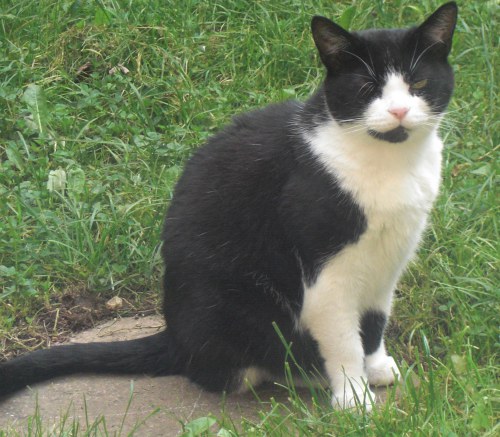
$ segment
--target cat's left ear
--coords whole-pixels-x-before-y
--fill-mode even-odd
[[[425,37],[429,44],[437,47],[435,48],[444,48],[447,56],[451,50],[453,33],[456,25],[458,9],[456,2],[450,2],[443,5],[434,12],[423,24],[418,27],[418,32]]]
[[[311,23],[311,27],[313,38],[323,63],[328,69],[335,70],[341,63],[341,58],[345,55],[345,51],[352,45],[354,37],[347,31],[332,21],[322,16],[314,16]]]

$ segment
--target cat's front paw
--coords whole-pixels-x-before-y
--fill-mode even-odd
[[[359,408],[364,410],[367,412],[371,411],[375,402],[375,395],[364,382],[352,379],[346,383],[344,390],[333,390],[332,405],[334,409],[344,409]]]
[[[394,359],[390,356],[385,355],[381,356],[366,357],[366,371],[369,384],[375,386],[385,386],[393,384],[400,376],[400,373]]]

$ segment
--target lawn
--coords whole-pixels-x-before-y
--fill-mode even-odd
[[[324,75],[310,35],[309,24],[312,14],[326,15],[347,28],[394,27],[417,23],[441,3],[435,1],[379,0],[327,1],[161,0],[0,0],[0,338],[32,332],[42,309],[52,308],[68,290],[93,294],[104,300],[118,294],[140,308],[158,300],[161,261],[158,255],[161,221],[184,163],[198,146],[239,112],[292,98],[305,99],[318,85]],[[404,397],[365,417],[350,412],[334,413],[323,403],[310,410],[292,395],[292,405],[263,406],[261,421],[241,425],[248,435],[496,435],[500,432],[499,344],[498,191],[496,168],[500,138],[498,87],[498,0],[461,2],[451,59],[456,73],[456,91],[441,131],[445,141],[443,187],[420,251],[398,287],[393,320],[389,328],[389,348],[404,370],[419,374],[420,387],[408,386]],[[5,354],[11,343],[0,341],[0,352]],[[222,424],[231,436],[231,425]]]

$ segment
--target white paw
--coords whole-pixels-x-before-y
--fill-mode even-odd
[[[376,386],[385,386],[393,384],[400,376],[400,373],[396,364],[393,358],[384,354],[383,356],[374,356],[366,358],[366,371],[369,384]]]
[[[332,406],[336,409],[342,409],[359,408],[363,409],[367,412],[371,411],[375,402],[375,394],[369,389],[367,385],[354,379],[351,379],[345,383],[345,390],[334,390],[332,398]]]

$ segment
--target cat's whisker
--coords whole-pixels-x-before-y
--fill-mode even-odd
[[[418,57],[413,66],[410,66],[410,72],[413,73],[418,65],[418,64],[427,51],[429,50],[436,45],[442,42],[440,41],[436,41],[425,49],[422,52]]]
[[[359,56],[347,50],[342,50],[346,53],[350,54],[361,62],[362,62],[370,74],[371,77],[375,80],[377,80],[375,73],[371,67]]]
[[[375,71],[375,67],[373,61],[370,50],[367,48],[368,55],[370,60],[370,63],[372,68],[372,72],[373,72]]]
[[[343,132],[348,134],[352,134],[360,132],[366,132],[368,129],[366,125],[357,125],[355,126],[351,126],[353,127],[343,129]]]
[[[356,73],[352,73],[351,75],[357,77],[365,78],[371,80],[373,79],[373,77],[369,76]]]
[[[414,66],[413,62],[415,58],[416,53],[418,46],[418,39],[417,42],[415,44],[414,51],[413,49],[412,57],[410,63],[410,67],[409,69],[410,73],[413,73],[414,69],[413,64]]]
[[[367,88],[363,94],[364,97],[365,95],[370,93],[374,90],[375,86],[373,83]]]
[[[366,89],[364,94],[363,92],[363,96],[368,92],[370,92],[370,90],[373,90],[374,86],[372,82],[366,82],[358,91],[358,92],[356,95],[356,97],[358,97],[362,90],[366,87],[367,87],[367,91]]]

